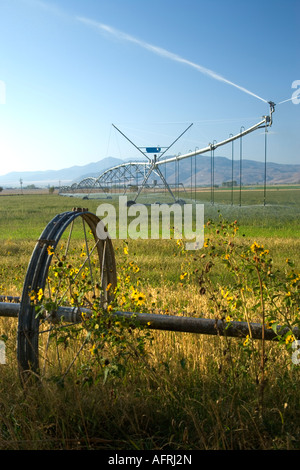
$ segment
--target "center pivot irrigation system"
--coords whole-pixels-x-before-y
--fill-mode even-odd
[[[18,319],[17,342],[17,358],[22,382],[30,377],[43,378],[53,374],[64,377],[90,346],[82,324],[93,312],[99,315],[111,315],[125,320],[130,326],[134,320],[135,325],[152,329],[234,337],[245,337],[249,334],[254,339],[275,340],[288,331],[278,326],[276,332],[258,323],[236,322],[228,323],[218,318],[214,319],[143,313],[136,313],[125,311],[108,311],[108,305],[113,300],[117,279],[114,249],[110,238],[100,239],[97,234],[100,223],[102,234],[105,229],[101,220],[87,209],[75,208],[73,210],[56,215],[48,224],[39,238],[33,251],[25,278],[21,297],[0,296],[0,317],[14,317]],[[294,336],[300,338],[299,329],[293,329]],[[75,348],[68,347],[72,338],[75,342]]]
[[[263,116],[259,122],[247,129],[243,127],[239,133],[219,142],[215,141],[202,149],[196,149],[185,154],[176,156],[163,158],[167,151],[190,129],[193,124],[190,124],[168,147],[139,147],[135,144],[119,129],[113,123],[113,127],[141,153],[147,159],[143,161],[127,162],[110,168],[101,173],[98,177],[88,177],[70,186],[65,186],[60,188],[60,195],[84,195],[85,200],[98,193],[107,198],[111,198],[113,194],[123,190],[124,194],[129,189],[134,187],[135,196],[129,203],[135,203],[143,190],[149,188],[148,182],[151,174],[161,182],[158,186],[155,178],[152,189],[157,190],[162,190],[168,193],[171,197],[172,202],[185,202],[176,198],[176,187],[177,189],[177,197],[179,193],[179,185],[185,191],[183,184],[179,182],[179,171],[178,166],[180,161],[187,159],[191,159],[191,171],[190,180],[191,194],[193,194],[193,184],[195,189],[197,184],[196,179],[196,157],[203,154],[210,152],[211,156],[211,191],[212,193],[211,202],[214,203],[214,151],[218,148],[242,138],[258,129],[265,128],[265,160],[264,183],[264,204],[266,199],[266,169],[267,147],[267,130],[273,123],[273,114],[275,110],[275,103],[269,100],[270,111],[269,115]],[[166,172],[166,167],[175,162],[176,167],[175,172],[175,182],[172,184],[167,181]],[[242,184],[242,163],[240,158],[240,191]],[[233,173],[232,175],[232,186],[233,184]],[[232,174],[233,172],[233,162],[232,164]]]

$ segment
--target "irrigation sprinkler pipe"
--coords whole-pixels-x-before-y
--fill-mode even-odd
[[[266,127],[267,117],[261,121],[253,126],[238,134],[229,138],[218,143],[213,144],[209,144],[207,147],[182,155],[175,157],[168,158],[157,162],[157,165],[160,165],[176,161],[176,160],[180,160],[205,153],[209,152],[210,150],[215,149],[219,147],[229,143],[242,137],[254,131],[262,126]]]
[[[212,149],[216,149],[217,148],[240,138],[262,127],[270,127],[273,123],[273,118],[272,116],[275,110],[276,103],[269,101],[268,103],[270,106],[270,116],[263,116],[263,119],[258,123],[234,136],[232,135],[228,138],[218,143],[214,144],[210,144],[206,147],[202,149],[182,155],[179,157],[172,157],[158,162],[158,165],[165,164],[176,160],[177,159],[182,159],[189,158],[193,156],[202,154],[206,153]]]
[[[173,315],[142,313],[138,313],[123,311],[116,311],[111,313],[113,316],[124,319],[129,322],[135,321],[141,326],[145,326],[150,329],[200,334],[209,335],[243,338],[250,334],[249,327],[251,330],[251,337],[254,339],[276,340],[288,332],[288,328],[282,328],[278,324],[276,334],[273,329],[264,327],[264,337],[263,335],[263,326],[259,323],[250,323],[238,321],[225,322],[221,320],[215,319],[187,317]],[[62,320],[69,323],[80,323],[82,319],[82,314],[91,315],[92,311],[86,308],[68,307],[58,307],[56,311],[50,313],[46,312],[49,321],[54,321],[58,322]],[[0,302],[0,316],[9,317],[18,317],[20,307],[20,303],[16,303]],[[300,338],[300,329],[295,327],[292,331],[296,338]]]

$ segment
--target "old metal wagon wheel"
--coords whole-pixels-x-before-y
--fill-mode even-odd
[[[57,215],[46,227],[36,245],[31,258],[26,275],[21,299],[19,316],[17,350],[18,361],[22,378],[30,376],[46,377],[48,371],[61,377],[65,375],[84,352],[86,345],[86,335],[78,318],[85,307],[90,310],[93,305],[97,305],[99,309],[105,308],[112,299],[116,281],[116,273],[114,253],[112,244],[109,238],[103,240],[97,237],[97,225],[102,224],[97,216],[84,209],[73,209],[75,210]],[[74,319],[58,317],[58,311],[64,311],[64,307],[74,313]]]

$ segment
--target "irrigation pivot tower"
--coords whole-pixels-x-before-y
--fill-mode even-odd
[[[133,201],[130,201],[131,204],[135,203],[140,194],[145,187],[150,176],[152,172],[155,172],[161,179],[166,189],[167,189],[174,201],[177,201],[166,179],[162,173],[159,167],[159,163],[162,157],[182,136],[191,128],[193,124],[190,124],[171,144],[167,147],[138,147],[122,132],[113,124],[113,127],[119,132],[138,150],[147,158],[149,162],[147,170],[145,171],[145,175],[142,183],[138,189],[138,191]],[[152,159],[148,154],[154,154]]]
[[[147,187],[147,183],[152,172],[159,177],[165,190],[171,195],[173,201],[177,202],[175,195],[161,168],[165,168],[174,161],[178,165],[181,160],[194,157],[196,169],[196,156],[210,152],[212,155],[216,149],[240,139],[258,129],[265,129],[265,163],[264,186],[264,202],[265,204],[266,184],[266,142],[267,130],[273,123],[273,114],[275,110],[275,102],[269,101],[270,110],[269,115],[262,116],[261,120],[247,129],[242,127],[239,133],[235,135],[231,134],[229,138],[219,142],[214,141],[203,148],[181,155],[162,158],[169,149],[190,129],[193,124],[190,124],[168,147],[139,147],[130,140],[122,131],[112,124],[115,129],[139,151],[146,159],[145,161],[128,162],[123,163],[104,171],[96,178],[87,178],[78,183],[73,184],[71,187],[61,188],[60,194],[85,190],[90,193],[99,189],[108,198],[109,188],[116,187],[121,188],[123,181],[124,190],[135,182],[137,189],[135,197],[129,204],[135,203],[143,190]],[[194,175],[191,175],[191,184],[194,176],[194,183],[196,187],[196,172],[194,168]],[[241,184],[241,171],[240,173],[240,186]],[[180,200],[178,202],[184,202]]]

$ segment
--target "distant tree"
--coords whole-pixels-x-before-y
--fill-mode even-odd
[[[4,191],[3,190],[3,187],[0,186],[0,192]]]
[[[235,180],[231,181],[224,181],[222,184],[223,187],[226,187],[237,186],[237,181]]]
[[[52,186],[48,188],[49,194],[53,194],[55,189],[54,186]]]

